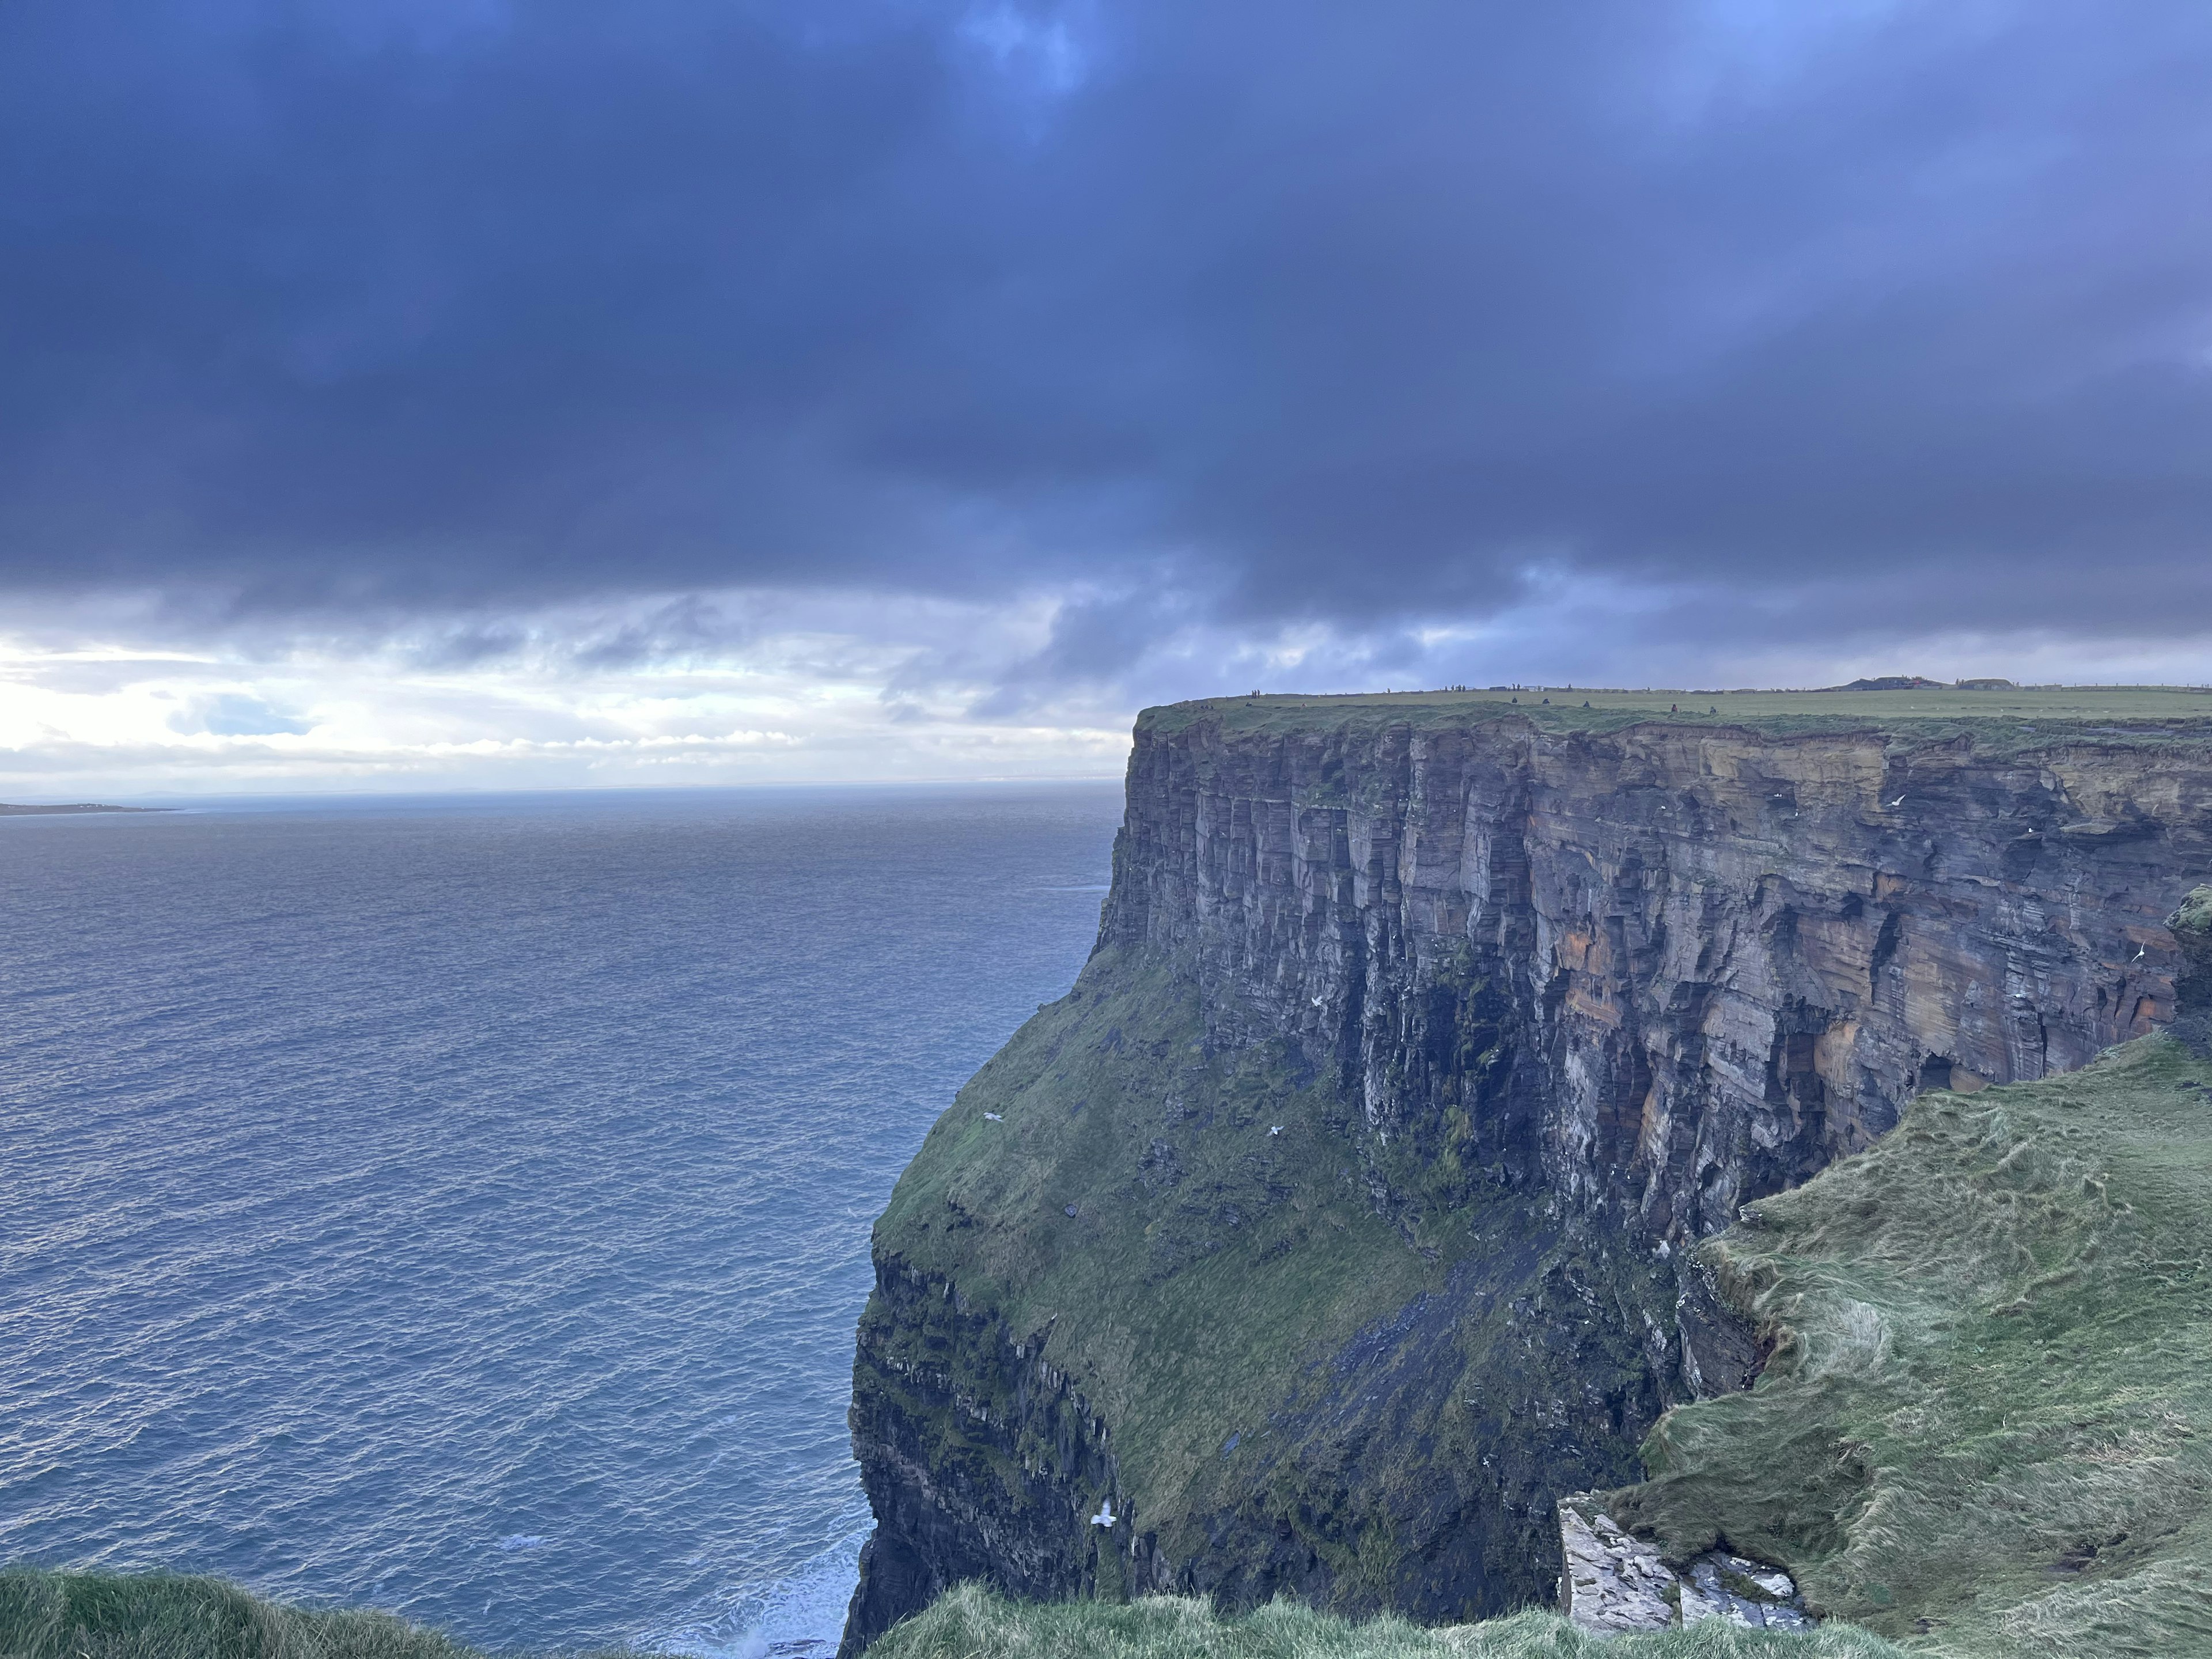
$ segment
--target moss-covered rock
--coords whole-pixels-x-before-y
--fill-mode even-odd
[[[2181,960],[2174,981],[2174,1034],[2199,1055],[2212,1054],[2212,884],[2196,887],[2166,922],[2179,948]]]

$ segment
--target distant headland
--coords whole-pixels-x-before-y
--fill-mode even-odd
[[[52,805],[15,805],[0,803],[0,816],[18,816],[105,813],[132,813],[164,811],[173,809],[135,807],[93,803]]]

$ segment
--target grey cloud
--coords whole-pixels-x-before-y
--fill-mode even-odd
[[[1316,618],[1345,631],[1345,665],[1410,663],[1409,620],[1491,616],[1528,599],[1536,571],[1728,593],[1669,623],[1718,641],[1750,617],[1783,637],[1860,626],[2193,629],[2212,593],[2212,246],[2196,204],[2211,149],[2212,16],[2184,3],[1744,8],[1612,0],[1586,8],[1137,0],[1115,8],[848,0],[529,0],[480,8],[18,0],[0,27],[0,582],[22,592],[155,586],[248,619],[470,615],[423,647],[456,667],[521,647],[497,611],[580,597],[799,586],[946,596],[1073,591],[1052,640],[976,712],[1002,717],[1213,627],[1267,631]],[[579,665],[612,667],[736,639],[724,618],[681,608],[581,647]]]
[[[517,625],[473,620],[440,629],[415,642],[407,654],[413,665],[433,671],[465,670],[514,659],[526,649],[530,642],[527,632]]]

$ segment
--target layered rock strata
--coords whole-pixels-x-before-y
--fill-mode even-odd
[[[1214,1038],[1232,1045],[1284,1035],[1358,1088],[1360,1141],[1376,1162],[1395,1138],[1428,1165],[1447,1158],[1461,1182],[1532,1181],[1678,1243],[1725,1225],[1745,1200],[1796,1182],[1893,1126],[1903,1102],[1928,1084],[1968,1088],[2068,1070],[2167,1017],[2175,951],[2161,920],[2206,850],[2212,763],[2112,744],[1985,759],[1961,744],[1917,749],[1871,732],[1773,739],[1747,731],[1656,725],[1602,735],[1553,735],[1510,720],[1467,729],[1353,725],[1255,738],[1200,719],[1172,732],[1139,725],[1102,940],[1159,954],[1194,975]]]
[[[2161,920],[2211,858],[2212,753],[2114,740],[1996,752],[1871,731],[1784,736],[1676,721],[1571,732],[1486,711],[1247,721],[1184,706],[1140,720],[1097,952],[1067,1002],[1040,1013],[933,1133],[877,1234],[878,1278],[855,1361],[854,1445],[878,1520],[847,1632],[847,1655],[963,1577],[1036,1596],[1181,1589],[1245,1605],[1284,1592],[1345,1609],[1467,1618],[1548,1597],[1562,1565],[1554,1506],[1563,1494],[1632,1480],[1637,1442],[1669,1402],[1745,1385],[1758,1360],[1685,1248],[1887,1129],[1919,1088],[1972,1089],[2071,1068],[2169,1016],[2177,955]],[[1103,1497],[1120,1524],[1089,1524]]]

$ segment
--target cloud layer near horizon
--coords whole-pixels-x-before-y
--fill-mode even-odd
[[[2212,211],[2205,204],[2212,17],[2194,6],[1607,0],[1585,7],[973,0],[542,0],[25,1],[0,12],[0,645],[11,776],[312,778],[468,773],[577,781],[687,745],[750,776],[1105,769],[1136,702],[1228,689],[1503,679],[1802,683],[1863,668],[2202,680],[2212,608]]]

